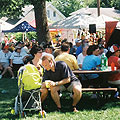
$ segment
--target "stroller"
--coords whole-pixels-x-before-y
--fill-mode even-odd
[[[18,90],[19,88],[18,94],[15,99],[15,108],[14,106],[15,115],[19,115],[21,117],[26,117],[26,112],[24,111],[39,111],[39,117],[46,117],[46,115],[45,111],[42,110],[41,102],[40,91],[41,86],[42,82],[42,77],[40,77],[40,74],[38,70],[35,66],[31,64],[29,64],[22,66],[18,71]]]

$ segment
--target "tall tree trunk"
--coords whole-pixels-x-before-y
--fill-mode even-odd
[[[47,20],[46,9],[46,0],[38,0],[40,1],[36,3],[38,4],[34,4],[34,8],[36,23],[36,28],[38,43],[41,44],[39,43],[45,42],[45,43],[50,40],[50,36],[49,31]]]

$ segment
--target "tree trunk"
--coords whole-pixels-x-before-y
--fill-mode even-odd
[[[36,28],[38,43],[41,44],[42,42],[46,42],[45,43],[50,40],[50,36],[49,31],[47,20],[46,9],[46,1],[44,0],[38,0],[40,1],[36,3],[38,4],[34,4],[35,19],[36,21]]]

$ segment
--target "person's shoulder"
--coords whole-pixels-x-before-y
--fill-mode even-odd
[[[83,54],[81,53],[77,56],[79,57],[83,57]]]
[[[62,61],[56,61],[56,64],[64,64],[66,62]]]
[[[1,51],[0,49],[0,53],[3,53],[2,49]]]
[[[95,56],[94,57],[93,56],[94,60],[100,61],[102,59],[98,56],[93,55]]]
[[[55,60],[55,61],[59,61],[63,60],[67,55],[68,58],[68,53],[62,53],[56,57]]]
[[[93,55],[94,58],[101,58],[99,56]]]
[[[81,45],[76,49],[82,49],[82,45]]]
[[[56,61],[56,65],[59,66],[63,66],[68,65],[63,61]]]
[[[10,52],[9,50],[8,54],[12,54],[11,50]]]
[[[74,55],[70,54],[69,53],[69,58],[72,59],[76,60],[76,57]]]
[[[15,50],[14,52],[13,50],[12,54],[16,54]]]

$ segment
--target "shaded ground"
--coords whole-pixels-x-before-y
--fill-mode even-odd
[[[91,119],[95,119],[104,120],[100,118],[102,117],[100,116],[104,116],[104,119],[113,120],[119,120],[120,116],[120,101],[113,99],[115,100],[108,100],[107,103],[102,98],[100,101],[101,104],[98,104],[98,101],[95,99],[90,99],[90,95],[92,94],[83,94],[82,98],[79,103],[78,105],[78,109],[80,112],[76,114],[76,115],[71,112],[70,108],[72,103],[72,99],[69,96],[69,94],[66,95],[64,92],[61,98],[62,108],[62,113],[55,112],[56,108],[56,107],[50,96],[50,94],[47,99],[44,103],[44,107],[47,113],[47,120],[68,120],[79,120],[79,118],[81,118],[80,120]],[[4,119],[8,120],[13,119],[18,119],[18,118],[11,114],[11,110],[14,106],[14,102],[15,96],[16,96],[18,91],[17,84],[17,80],[6,79],[6,78],[0,80],[0,119]],[[29,117],[26,119],[38,119],[38,114],[29,114]],[[4,94],[3,90],[7,90],[6,94],[5,92]],[[96,117],[97,116],[99,117]],[[113,118],[115,119],[112,119]]]

